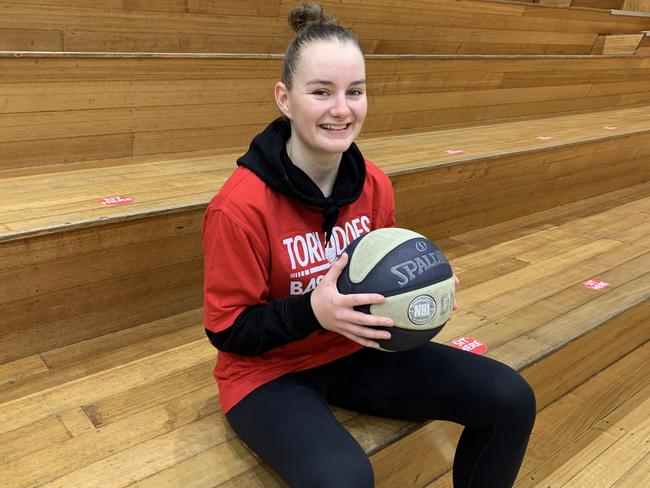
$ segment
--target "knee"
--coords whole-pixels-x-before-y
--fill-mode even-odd
[[[504,374],[498,390],[498,394],[497,407],[500,412],[500,416],[509,425],[516,430],[529,433],[532,429],[536,418],[536,400],[534,391],[527,381],[516,371],[509,368],[509,372]]]
[[[339,488],[343,487],[356,488],[374,488],[374,475],[371,463],[365,455],[350,456],[336,455],[328,459],[321,459],[317,465],[307,468],[309,472],[309,482],[303,486],[313,488]]]

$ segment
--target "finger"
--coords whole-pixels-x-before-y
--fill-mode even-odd
[[[379,294],[373,293],[354,293],[352,294],[342,295],[340,298],[341,305],[350,308],[364,305],[381,304],[385,303],[385,297]]]
[[[345,331],[341,333],[347,337],[351,340],[360,344],[366,347],[374,348],[379,349],[381,345],[370,338],[350,332]]]
[[[374,328],[361,325],[347,324],[342,328],[346,331],[358,337],[362,337],[368,339],[376,339],[383,340],[390,339],[391,335],[388,331],[374,329]]]
[[[380,347],[378,342],[372,341],[373,337],[367,337],[365,334],[369,333],[363,330],[358,334],[353,331],[358,329],[351,327],[352,330],[342,330],[340,333],[349,339],[363,346],[370,347],[374,347],[376,350]],[[388,336],[384,335],[379,337],[375,337],[375,339],[390,339],[390,333]],[[374,332],[371,328],[370,332]]]
[[[379,348],[379,344],[376,342],[366,338],[358,336],[352,333],[344,331],[339,332],[344,336],[353,341],[363,346],[368,347],[375,348]]]
[[[452,311],[454,311],[458,310],[458,305],[455,299],[454,302],[452,306]],[[448,321],[452,319],[453,318],[453,314],[452,316],[451,314],[448,320]]]
[[[333,262],[331,268],[326,274],[324,278],[326,280],[330,280],[336,282],[343,271],[348,262],[348,257],[347,253],[342,253],[337,260]]]
[[[341,316],[341,321],[351,324],[369,327],[375,327],[379,326],[386,327],[390,327],[394,326],[394,322],[391,318],[360,312],[352,311]]]

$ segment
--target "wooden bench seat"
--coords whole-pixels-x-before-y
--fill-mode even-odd
[[[0,177],[0,189],[5,199],[0,205],[0,248],[4,258],[0,264],[0,302],[6,310],[0,340],[1,361],[14,360],[200,307],[202,264],[199,234],[204,207],[233,169],[237,152],[167,159],[137,158],[116,163],[104,160],[100,165],[70,165],[57,171],[17,174],[28,170],[8,171]],[[526,215],[566,203],[648,181],[650,169],[646,163],[650,136],[648,108],[641,108],[498,125],[362,140],[359,144],[366,155],[384,168],[394,183],[397,205],[397,217],[402,225],[438,239]],[[117,196],[134,198],[127,205],[101,206],[100,199]],[[462,154],[447,155],[446,149],[467,151]],[[56,329],[58,334],[43,334],[44,330]],[[539,136],[553,138],[539,141]]]
[[[281,69],[280,56],[201,55],[119,55],[48,53],[0,53],[0,70],[3,74],[0,109],[0,170],[44,166],[116,158],[226,149],[246,145],[267,121],[279,114],[271,93]],[[370,114],[364,128],[365,136],[437,129],[632,107],[650,104],[647,83],[650,78],[650,62],[643,57],[589,56],[369,56],[367,60]]]
[[[77,0],[73,2],[0,2],[3,14],[0,20],[0,50],[147,52],[198,52],[283,53],[291,35],[285,19],[294,2],[275,0],[264,2],[258,0],[207,2],[197,0],[143,3]],[[334,14],[357,33],[368,53],[423,54],[587,54],[599,33],[636,33],[649,28],[647,19],[613,16],[608,11],[551,8],[541,5],[475,1],[426,0],[395,3],[383,0],[342,2],[325,0],[321,2],[329,13]]]
[[[277,73],[277,57],[111,57],[0,57],[3,73],[0,178],[0,256],[0,457],[0,486],[112,485],[274,487],[273,478],[224,426],[210,375],[215,353],[203,336],[200,323],[202,261],[198,237],[204,206],[232,170],[241,145],[268,115],[266,85]],[[360,145],[391,176],[396,192],[399,225],[422,231],[440,243],[453,260],[466,288],[460,295],[462,309],[440,340],[473,333],[488,342],[491,354],[526,372],[543,406],[647,338],[647,271],[649,111],[644,90],[648,60],[635,58],[541,58],[492,58],[477,95],[471,76],[489,65],[481,58],[396,59],[369,59],[377,85],[376,112]],[[403,486],[404,480],[428,480],[447,469],[458,427],[440,422],[425,426],[336,412],[372,456],[383,487]],[[250,104],[229,98],[242,78],[228,77],[232,89],[220,98],[196,88],[207,79],[231,76],[234,58],[241,73],[255,73]],[[254,109],[208,150],[203,144],[224,128],[208,126],[216,114],[238,105]],[[550,101],[572,83],[582,84],[584,99],[569,109],[592,110],[603,102],[611,110],[554,117],[572,98]],[[435,117],[453,113],[459,102],[495,95],[487,105],[468,106],[441,122]],[[603,293],[581,288],[581,282],[592,277],[612,283]],[[178,93],[180,71],[197,77],[194,91]],[[125,195],[135,199],[127,205],[101,206],[100,198]],[[442,92],[424,113],[411,115],[419,101]],[[475,117],[486,125],[431,131],[446,123],[466,125]],[[139,154],[133,142],[149,136],[148,149]],[[536,71],[552,89],[534,88]],[[527,90],[548,95],[530,105]],[[205,105],[205,97],[213,101],[197,120],[195,108]],[[494,121],[524,116],[528,119],[499,125]],[[423,452],[417,447],[432,441],[437,448]],[[171,106],[155,106],[172,96]],[[238,130],[243,141],[228,139]]]
[[[242,147],[230,152],[195,152],[171,157],[163,155],[98,161],[50,168],[0,171],[0,188],[2,192],[0,241],[5,241],[186,210],[202,209],[234,169],[236,159],[246,150]],[[360,139],[359,144],[365,156],[378,163],[393,179],[398,197],[402,191],[401,183],[432,169],[452,174],[455,167],[481,162],[480,166],[462,180],[454,178],[448,184],[455,185],[468,179],[478,179],[498,170],[496,160],[519,157],[535,160],[550,151],[569,150],[575,159],[581,145],[599,144],[623,156],[620,162],[633,164],[626,173],[614,164],[611,178],[620,178],[623,184],[645,181],[650,172],[641,162],[646,153],[642,147],[650,134],[650,105],[636,108],[473,127]],[[570,177],[578,179],[589,170],[606,171],[605,154],[599,163],[587,162],[580,166],[562,159],[538,174],[531,173],[531,164],[522,166],[522,170],[534,180],[530,187],[530,196],[536,197],[554,187],[570,185]],[[99,201],[110,196],[130,196],[134,202],[125,205],[103,206]],[[467,187],[455,187],[458,196],[468,191]],[[580,196],[566,195],[560,203]],[[541,180],[551,183],[546,188]],[[590,148],[591,155],[599,149]],[[414,198],[423,199],[418,192]],[[522,176],[510,174],[513,179]]]
[[[84,341],[0,366],[0,475],[1,480],[13,487],[42,486],[206,486],[264,488],[283,485],[234,437],[218,409],[216,388],[210,374],[216,353],[202,335],[199,309],[158,322]],[[541,409],[649,339],[647,321],[650,310],[650,183],[642,183],[440,240],[461,280],[460,311],[435,340],[446,343],[459,336],[477,338],[488,344],[489,355],[520,369],[535,388]],[[366,416],[338,409],[335,413],[372,456],[379,487],[422,486],[448,468],[459,428],[444,421],[421,425]],[[609,288],[600,291],[588,289],[582,283],[590,278],[609,282]]]

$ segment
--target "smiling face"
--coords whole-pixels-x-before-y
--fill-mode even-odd
[[[351,42],[333,39],[315,41],[307,45],[302,49],[298,66],[293,78],[291,90],[280,82],[276,84],[275,91],[276,101],[280,110],[291,120],[292,132],[290,143],[294,155],[316,162],[337,158],[340,162],[340,154],[347,150],[359,133],[363,125],[367,110],[365,75],[365,65],[362,53],[356,45]]]

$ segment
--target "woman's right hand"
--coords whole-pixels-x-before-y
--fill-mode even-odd
[[[385,303],[385,298],[379,294],[351,294],[347,295],[339,293],[337,286],[337,281],[348,262],[348,256],[345,252],[333,263],[331,268],[314,290],[310,298],[313,311],[317,319],[323,328],[340,334],[355,342],[367,347],[377,348],[381,347],[372,339],[390,339],[390,332],[372,328],[378,326],[390,327],[394,325],[393,321],[389,318],[368,314],[354,310],[354,306]]]

